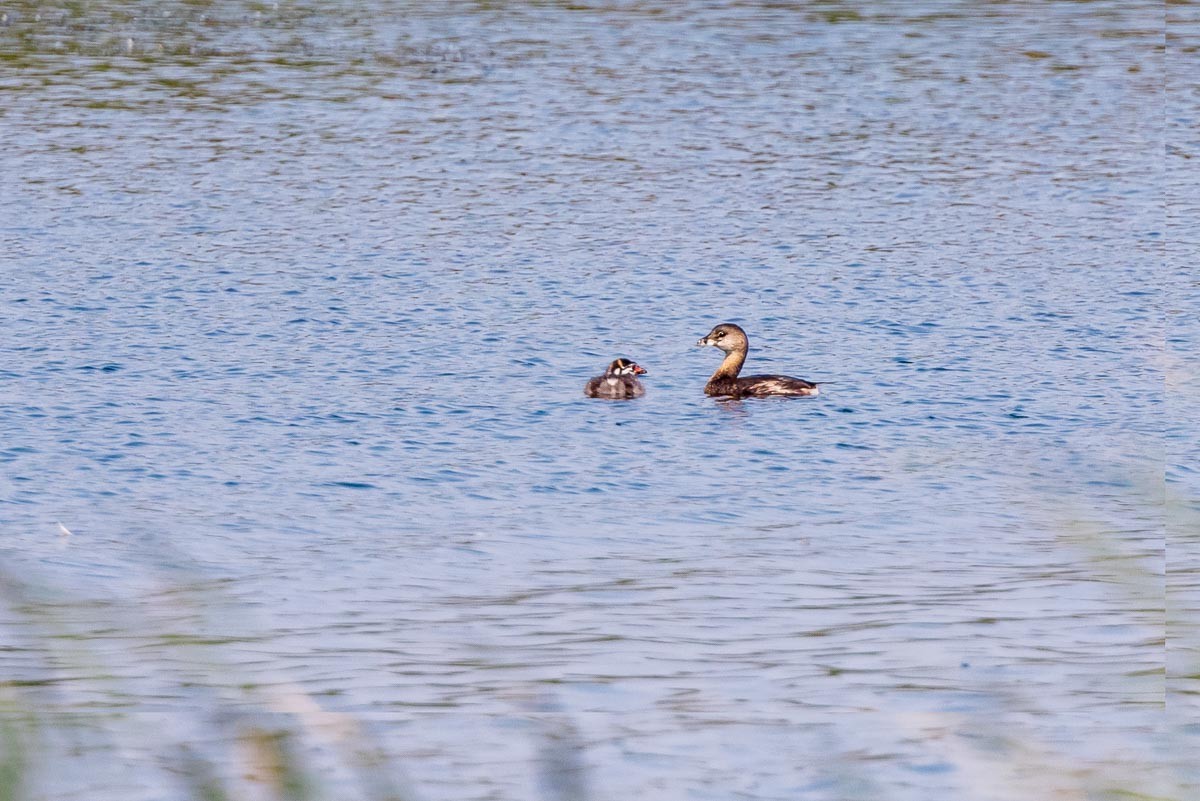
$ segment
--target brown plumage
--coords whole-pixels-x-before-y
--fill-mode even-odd
[[[817,384],[792,377],[777,375],[755,375],[739,377],[740,371],[746,359],[749,349],[747,336],[744,330],[735,324],[725,323],[714,327],[710,333],[698,341],[699,346],[712,345],[725,353],[725,358],[705,386],[705,393],[710,396],[735,398],[754,397],[805,397],[818,395],[819,391]]]
[[[609,365],[604,375],[591,378],[585,386],[585,393],[589,398],[626,399],[641,397],[645,391],[637,376],[648,373],[645,369],[628,359],[618,358]]]

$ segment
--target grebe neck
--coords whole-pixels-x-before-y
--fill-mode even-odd
[[[748,349],[742,349],[727,352],[722,362],[712,376],[712,380],[723,378],[736,379],[747,357]]]

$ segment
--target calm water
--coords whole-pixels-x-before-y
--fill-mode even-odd
[[[110,3],[0,7],[0,243],[0,501],[5,589],[0,670],[62,726],[43,733],[47,768],[28,780],[39,800],[187,798],[174,764],[181,743],[220,760],[239,715],[346,713],[425,799],[986,799],[1099,798],[1116,789],[1183,798],[1194,775],[1168,767],[1182,752],[1164,725],[1165,530],[1170,507],[1181,543],[1193,542],[1197,403],[1194,167],[1200,106],[1186,63],[1200,27],[1190,6],[1171,6],[1173,37],[1164,56],[1161,2],[769,3],[765,2],[377,3]],[[700,391],[720,355],[693,342],[723,320],[741,322],[752,336],[751,370],[833,381],[819,400],[720,403]],[[647,366],[647,397],[627,404],[584,400],[581,385],[618,354]],[[1200,655],[1174,648],[1174,709],[1187,712]],[[1181,627],[1196,618],[1196,559],[1171,575]],[[540,768],[557,742],[578,761],[580,789]],[[357,797],[330,766],[331,797]]]

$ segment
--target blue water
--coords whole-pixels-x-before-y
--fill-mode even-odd
[[[20,8],[0,34],[4,177],[0,295],[0,542],[6,574],[54,611],[34,621],[12,599],[0,619],[14,639],[0,670],[57,687],[39,701],[64,716],[98,717],[65,770],[38,773],[39,799],[185,798],[160,752],[163,741],[222,752],[227,724],[203,709],[310,702],[359,722],[424,799],[537,799],[539,731],[569,728],[594,799],[1017,799],[1185,792],[1164,727],[1165,525],[1190,537],[1196,472],[1195,269],[1182,242],[1198,197],[1182,171],[1195,148],[1196,95],[1176,94],[1166,124],[1160,3],[664,4],[405,4],[379,1],[358,8],[167,5],[80,28]],[[701,392],[720,355],[693,343],[722,320],[743,324],[753,344],[748,369],[832,382],[811,400],[718,402]],[[586,400],[581,386],[618,355],[648,367],[646,397],[626,404]],[[46,628],[84,643],[63,653]],[[1186,608],[1198,582],[1175,577]],[[1178,38],[1200,29],[1180,15]],[[1178,678],[1181,705],[1196,688]]]

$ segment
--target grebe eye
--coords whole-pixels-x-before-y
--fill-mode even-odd
[[[715,336],[715,338],[719,339],[724,337],[725,336],[725,332],[718,332]]]

